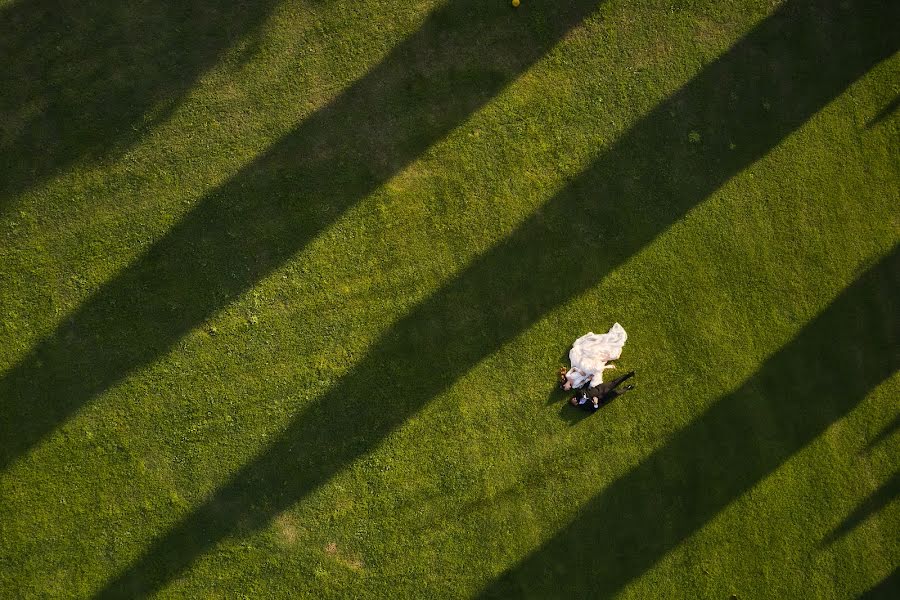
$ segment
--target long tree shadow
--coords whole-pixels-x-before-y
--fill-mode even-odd
[[[571,525],[558,532],[540,548],[489,586],[482,596],[486,597],[611,597],[677,545],[850,410],[900,367],[897,343],[900,338],[900,250],[896,248],[846,289],[826,310],[803,328],[796,338],[765,362],[759,371],[739,389],[725,397],[624,476],[611,484],[583,507]]]
[[[253,163],[205,199],[140,258],[102,288],[0,380],[0,468],[4,468],[81,405],[135,369],[157,358],[188,332],[291,257],[350,206],[385,182],[529,67],[596,6],[598,0],[581,0],[558,7],[537,6],[512,18],[508,6],[479,0],[454,0],[432,13],[422,27],[393,50],[382,62]]]
[[[17,195],[79,160],[94,160],[117,153],[138,141],[151,124],[165,118],[196,82],[231,46],[256,32],[278,0],[250,0],[239,2],[217,2],[209,0],[123,0],[29,0],[13,2],[0,11],[0,209]],[[145,120],[151,112],[156,117]]]
[[[900,569],[896,569],[883,580],[872,587],[859,596],[857,600],[895,600],[900,592]]]
[[[880,443],[889,438],[900,429],[900,414],[899,414],[886,426],[869,442],[867,444],[864,450],[866,452],[872,452]]]
[[[822,545],[830,545],[848,534],[864,521],[881,510],[900,496],[900,473],[898,473],[882,485],[859,505],[843,522],[823,539]]]
[[[892,116],[900,106],[900,94],[889,103],[879,111],[880,112],[867,122],[866,127],[868,129],[872,128],[878,125],[882,122],[892,117]]]
[[[260,528],[338,472],[344,465],[369,451],[392,430],[485,357],[554,308],[591,287],[741,169],[756,160],[878,62],[893,54],[899,41],[887,25],[898,10],[891,0],[858,0],[842,4],[820,1],[787,3],[680,90],[635,125],[579,177],[511,235],[393,326],[347,376],[296,418],[274,443],[239,471],[208,500],[151,545],[142,557],[101,591],[98,597],[143,596],[160,589],[220,540]],[[596,237],[621,228],[628,234],[620,245],[606,245]],[[687,134],[696,129],[704,143],[690,144]],[[345,420],[352,413],[355,432],[347,436]],[[572,231],[572,220],[584,225],[585,231]]]

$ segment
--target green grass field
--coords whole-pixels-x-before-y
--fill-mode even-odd
[[[900,4],[894,0],[524,0],[517,10],[505,0],[246,0],[238,3],[197,0],[0,0],[0,598],[196,598],[816,598],[897,597],[900,592],[900,115]],[[554,388],[556,372],[574,338],[620,321],[630,334],[618,371],[637,370],[635,391],[586,419]]]

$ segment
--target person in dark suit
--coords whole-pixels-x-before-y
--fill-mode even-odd
[[[598,385],[584,389],[570,399],[570,405],[592,412],[607,404],[616,398],[633,389],[635,385],[627,385],[621,388],[620,385],[636,374],[632,371],[608,383],[602,383]]]

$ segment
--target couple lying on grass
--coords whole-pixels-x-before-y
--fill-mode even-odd
[[[630,384],[620,388],[619,386],[627,380],[635,375],[635,371],[631,371],[609,383],[601,383],[595,386],[580,389],[569,401],[571,405],[588,411],[593,412],[630,390],[634,389],[634,385]]]
[[[606,384],[602,381],[603,371],[615,367],[607,362],[620,358],[622,350],[627,339],[627,333],[619,323],[615,323],[607,334],[595,334],[591,332],[577,339],[569,352],[571,367],[567,372],[564,367],[560,371],[560,387],[566,391],[577,389],[578,393],[570,399],[570,404],[592,412],[633,388],[631,384],[619,389],[620,385],[634,375],[632,371]]]

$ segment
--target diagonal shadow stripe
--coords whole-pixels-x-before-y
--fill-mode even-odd
[[[900,592],[900,568],[895,568],[895,570],[883,580],[866,591],[859,596],[857,600],[895,600]]]
[[[508,6],[476,0],[454,0],[432,13],[420,29],[396,47],[380,64],[217,191],[210,195],[141,257],[102,288],[0,380],[0,468],[4,468],[85,403],[130,372],[158,358],[191,329],[200,324],[301,249],[340,214],[391,177],[527,69],[597,5],[597,0],[586,0],[534,7],[513,18]]]
[[[878,125],[883,121],[890,119],[900,106],[900,94],[878,112],[871,120],[867,122],[866,127],[868,129],[872,128]]]
[[[0,211],[16,196],[81,159],[93,160],[120,152],[140,140],[149,128],[144,116],[153,109],[160,111],[156,121],[161,121],[232,45],[256,32],[276,5],[276,0],[247,0],[240,2],[215,2],[208,0],[20,0],[0,9],[0,192]]]
[[[867,444],[864,450],[867,452],[873,451],[880,443],[889,438],[900,429],[900,413],[893,420],[893,421],[886,426],[869,442]]]
[[[318,401],[296,417],[283,434],[204,503],[149,547],[144,555],[99,593],[99,598],[144,596],[160,589],[184,571],[200,555],[225,538],[261,527],[338,472],[344,465],[370,451],[387,434],[480,361],[549,311],[593,286],[737,172],[760,157],[864,73],[896,50],[898,41],[887,24],[898,9],[891,0],[858,0],[843,3],[818,0],[791,2],[780,8],[713,64],[639,122],[570,185],[505,240],[392,327],[350,373]],[[627,232],[620,245],[602,245],[595,236],[572,235],[572,220],[588,224],[595,233]],[[354,437],[339,439],[334,424],[345,421],[350,413],[358,428]],[[700,130],[704,144],[687,143],[690,129]]]
[[[588,591],[591,597],[611,597],[676,546],[845,414],[900,368],[900,302],[900,249],[896,248],[845,290],[825,311],[803,328],[796,338],[765,362],[759,371],[739,389],[723,398],[636,467],[587,502],[571,525],[554,535],[548,542],[488,587],[483,597],[576,597]]]
[[[868,518],[877,513],[900,496],[900,472],[895,474],[867,498],[836,528],[823,539],[822,546],[832,544],[848,534]]]

